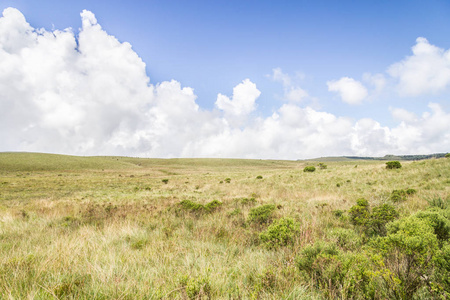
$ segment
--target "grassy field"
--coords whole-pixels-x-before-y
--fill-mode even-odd
[[[378,251],[375,241],[388,245],[382,234],[369,233],[370,225],[355,222],[351,213],[357,199],[365,198],[373,208],[389,203],[398,213],[397,219],[404,219],[426,210],[439,199],[444,205],[450,198],[450,159],[445,158],[403,163],[402,169],[388,170],[382,161],[356,161],[326,162],[327,168],[318,168],[318,162],[214,159],[148,159],[121,157],[81,157],[28,153],[0,153],[0,299],[277,299],[374,298],[393,297],[404,299],[414,294],[415,298],[446,295],[448,286],[437,279],[430,284],[425,282],[413,290],[403,287],[405,278],[389,268],[392,261],[390,252],[380,257],[368,276],[374,282],[380,282],[378,287],[360,285],[366,275],[354,281],[347,271],[336,281],[327,268],[343,257],[342,264],[331,271],[345,270],[345,266],[363,258],[375,263]],[[436,255],[427,257],[432,261],[444,260],[444,265],[419,262],[421,267],[418,276],[434,276],[434,271],[444,272],[448,235],[436,245]],[[336,251],[320,257],[328,261],[317,272],[318,259],[307,268],[303,262],[310,248],[323,242],[334,246]],[[287,227],[288,238],[277,236],[276,225],[288,219],[294,223]],[[393,201],[392,190],[414,189],[415,193],[405,194],[400,201]],[[316,165],[316,172],[302,172],[307,165]],[[256,210],[265,204],[267,215]],[[400,291],[391,295],[389,289]],[[366,252],[364,257],[353,258]]]

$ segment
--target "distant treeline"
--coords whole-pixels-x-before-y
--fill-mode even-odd
[[[383,157],[366,157],[350,156],[346,156],[344,157],[350,159],[355,160],[421,160],[435,158],[441,158],[445,157],[446,153],[435,153],[437,154],[417,155],[386,155]]]

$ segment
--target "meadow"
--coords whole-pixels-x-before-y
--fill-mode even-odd
[[[0,299],[388,299],[448,299],[450,295],[450,206],[450,158],[406,162],[402,160],[400,169],[386,169],[386,161],[290,161],[223,159],[150,159],[123,157],[82,157],[29,153],[0,153]],[[315,172],[303,172],[306,166],[315,166]]]

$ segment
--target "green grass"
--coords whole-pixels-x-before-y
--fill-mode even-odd
[[[450,199],[450,159],[434,159],[417,162],[403,162],[400,170],[385,170],[385,161],[327,161],[328,168],[309,173],[302,171],[311,161],[288,161],[221,159],[150,159],[119,157],[83,157],[30,153],[0,153],[0,299],[187,299],[192,298],[235,299],[321,299],[328,295],[302,276],[296,265],[296,258],[305,247],[321,240],[336,241],[337,228],[349,237],[355,235],[353,227],[344,217],[358,198],[366,198],[373,207],[389,201],[392,190],[411,189],[418,191],[395,205],[402,217],[427,208],[432,199]],[[270,222],[262,224],[249,221],[250,210],[261,205],[275,205],[272,219],[292,218],[299,227],[289,244],[275,249],[265,246],[259,236],[270,227]],[[180,203],[193,203],[205,207],[214,200],[221,201],[220,207],[207,213],[193,213],[180,207]],[[347,241],[343,249],[359,249],[359,241]],[[344,213],[336,218],[336,210]],[[161,179],[169,179],[166,185]],[[223,182],[230,177],[230,183]]]

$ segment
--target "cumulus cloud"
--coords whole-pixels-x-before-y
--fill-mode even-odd
[[[446,50],[430,44],[427,39],[420,37],[416,39],[416,44],[412,48],[412,55],[399,62],[392,65],[388,68],[388,72],[394,79],[398,80],[397,86],[400,94],[404,96],[417,96],[428,93],[436,93],[446,90],[450,85],[450,50]]]
[[[367,89],[363,86],[361,82],[357,81],[352,78],[347,77],[343,77],[339,80],[327,81],[328,90],[333,92],[337,92],[343,101],[349,104],[361,104],[364,99],[369,95]]]
[[[255,103],[257,98],[260,96],[261,92],[257,89],[255,84],[250,81],[249,79],[245,79],[244,81],[233,88],[233,94],[232,99],[222,94],[218,94],[216,106],[227,114],[235,116],[239,116],[246,115],[253,111],[256,107]]]
[[[268,76],[273,80],[282,83],[284,91],[283,99],[289,102],[301,102],[309,96],[307,92],[303,89],[294,83],[294,80],[287,74],[282,72],[282,68],[276,68],[272,70],[272,76]],[[302,76],[296,76],[299,77],[304,77]]]
[[[32,27],[17,9],[7,8],[0,19],[0,141],[0,151],[32,151],[87,155],[126,155],[156,157],[229,157],[294,159],[330,155],[383,155],[387,153],[431,152],[448,151],[450,140],[448,133],[450,115],[437,104],[430,104],[430,111],[418,117],[400,108],[392,109],[392,113],[401,123],[395,128],[384,127],[374,120],[366,119],[356,121],[306,107],[301,107],[297,100],[307,96],[293,82],[292,78],[275,69],[272,79],[281,81],[286,88],[286,102],[270,116],[263,118],[254,113],[260,92],[254,83],[247,78],[234,87],[232,96],[218,95],[215,110],[203,110],[196,102],[197,97],[192,88],[184,87],[175,80],[152,84],[145,71],[145,64],[128,43],[122,43],[102,29],[92,12],[86,11],[81,12],[82,27],[76,35],[71,29],[49,31]],[[360,101],[364,92],[345,94],[346,87],[358,86],[358,82],[350,80],[351,85],[337,83],[339,92],[352,103]]]

